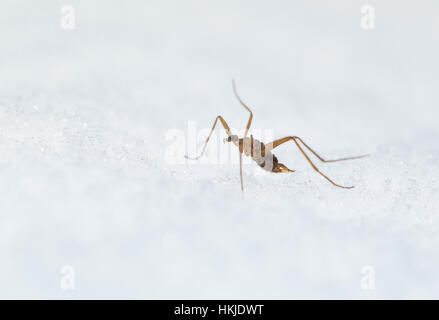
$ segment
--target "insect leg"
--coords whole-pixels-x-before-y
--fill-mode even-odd
[[[333,162],[358,159],[370,156],[368,154],[359,156],[349,157],[337,159],[330,160],[326,160],[322,157],[319,155],[304,142],[301,138],[296,136],[291,136],[293,137],[287,137],[280,139],[276,140],[265,145],[265,150],[271,151],[271,150],[284,143],[290,140],[298,140],[310,151],[321,161],[326,163]]]
[[[217,116],[215,120],[209,135],[206,140],[201,153],[198,157],[190,157],[186,155],[185,157],[188,159],[195,160],[199,160],[197,159],[201,158],[204,153],[207,146],[207,144],[214,130],[218,120],[218,118],[226,131],[229,137],[233,134],[232,133],[228,125],[221,115]]]
[[[232,80],[232,84],[234,93],[236,97],[240,103],[250,114],[246,127],[244,135],[244,138],[247,137],[248,132],[252,122],[253,116],[253,114],[249,107],[243,102],[237,92],[235,82],[236,81]]]
[[[244,191],[243,184],[242,166],[242,153],[239,153],[240,167],[240,176],[241,188],[242,192]]]
[[[284,137],[286,138],[279,139],[267,144],[266,145],[266,150],[268,147],[270,151],[271,150],[275,148],[281,144],[286,142],[290,140],[293,140],[299,149],[313,168],[316,172],[317,172],[332,184],[335,186],[342,188],[349,189],[354,188],[353,186],[349,186],[349,187],[339,185],[334,182],[317,168],[308,156],[300,145],[297,140],[301,141],[303,144],[303,142],[300,138],[296,137]],[[343,159],[333,160],[331,161],[336,161],[352,159],[353,158],[347,158]],[[325,160],[319,156],[318,157],[321,161],[328,162],[332,162]],[[316,153],[314,152],[308,147],[304,144],[311,152],[316,155]]]

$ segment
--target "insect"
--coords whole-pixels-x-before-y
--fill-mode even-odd
[[[201,154],[197,157],[190,157],[186,155],[186,159],[197,160],[202,157],[206,149],[209,140],[219,119],[228,136],[223,142],[231,142],[238,147],[239,151],[240,174],[241,190],[244,192],[242,170],[242,155],[250,156],[262,169],[273,173],[294,172],[283,164],[279,162],[277,158],[271,151],[282,144],[289,141],[293,141],[307,160],[314,170],[335,186],[346,189],[351,189],[355,186],[343,186],[336,183],[318,169],[308,156],[303,147],[308,150],[321,161],[326,163],[357,159],[369,156],[367,155],[343,158],[332,160],[326,160],[319,155],[304,142],[300,137],[294,136],[288,136],[271,142],[266,144],[253,138],[253,136],[248,137],[248,132],[252,123],[253,118],[253,114],[249,107],[243,102],[237,92],[235,83],[233,79],[232,84],[234,94],[240,103],[250,114],[245,130],[243,138],[239,138],[237,135],[233,135],[228,125],[221,115],[217,116],[213,124],[211,131],[204,144]]]

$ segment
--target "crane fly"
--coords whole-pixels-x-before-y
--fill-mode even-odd
[[[369,155],[349,157],[331,160],[327,160],[322,157],[310,147],[298,136],[289,136],[275,140],[266,144],[256,139],[255,140],[251,134],[248,138],[248,132],[252,123],[253,118],[253,114],[251,110],[242,100],[237,92],[235,82],[232,81],[233,92],[239,102],[249,113],[249,118],[245,129],[244,136],[240,138],[232,133],[230,128],[222,116],[218,115],[215,120],[209,135],[206,140],[199,156],[195,157],[184,156],[188,159],[193,160],[197,160],[202,157],[206,149],[209,140],[219,119],[228,136],[223,142],[231,142],[239,149],[240,178],[241,186],[241,190],[244,191],[242,169],[242,158],[243,154],[252,158],[263,170],[275,173],[291,173],[296,171],[290,169],[284,164],[279,162],[277,158],[272,152],[272,150],[286,142],[293,141],[314,170],[336,187],[347,189],[351,189],[355,186],[343,186],[336,183],[318,169],[305,151],[305,148],[315,156],[322,162],[327,163],[364,158]]]

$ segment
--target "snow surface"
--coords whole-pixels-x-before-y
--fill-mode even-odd
[[[1,0],[0,9],[0,298],[283,298],[439,298],[438,256],[439,238],[439,120],[438,1],[421,0],[411,4],[394,1],[369,1],[376,9],[376,30],[364,31],[360,27],[362,1],[152,1],[68,1],[75,8],[76,30],[60,29],[60,1]],[[331,164],[315,164],[338,183],[357,186],[352,190],[336,189],[315,172],[290,142],[274,150],[279,160],[297,171],[293,174],[263,175],[254,162],[244,164],[244,194],[240,192],[238,164],[218,164],[183,161],[184,149],[177,156],[183,163],[172,164],[168,159],[173,133],[181,133],[188,144],[189,121],[195,121],[199,149],[216,115],[222,114],[232,128],[242,129],[249,116],[233,97],[230,80],[234,77],[243,100],[254,109],[254,129],[270,129],[275,138],[296,134],[327,158],[371,153],[367,159]],[[60,286],[62,266],[73,266],[75,290],[63,290]],[[362,284],[365,266],[371,266],[375,274],[375,290],[364,290]],[[218,154],[228,153],[228,146],[218,142]],[[215,133],[218,141],[226,136],[219,128]],[[215,152],[215,138],[207,153]]]

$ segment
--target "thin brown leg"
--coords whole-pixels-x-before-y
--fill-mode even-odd
[[[199,160],[197,159],[201,158],[204,153],[207,146],[207,144],[215,128],[216,124],[218,120],[218,118],[221,122],[229,137],[232,136],[232,133],[228,125],[221,115],[217,116],[215,120],[209,135],[206,140],[201,153],[198,157],[190,157],[186,155],[185,157],[188,159],[195,160]]]
[[[235,82],[236,81],[232,80],[232,84],[234,93],[236,97],[242,106],[249,111],[250,115],[247,123],[246,128],[244,135],[244,138],[247,137],[248,132],[252,122],[253,116],[253,114],[249,107],[243,102],[237,92]]]
[[[244,191],[243,184],[242,166],[242,153],[239,153],[240,167],[240,176],[241,188],[242,192]]]
[[[271,150],[284,143],[290,140],[293,140],[299,149],[313,168],[313,169],[335,186],[342,188],[349,189],[354,188],[353,186],[349,186],[349,187],[339,185],[334,182],[317,168],[311,160],[297,141],[298,140],[302,142],[305,146],[322,161],[325,162],[331,162],[344,160],[355,159],[356,159],[360,157],[355,157],[339,159],[335,160],[325,160],[319,156],[310,148],[299,138],[294,136],[295,137],[287,137],[280,139],[274,141],[266,145],[266,150]],[[360,156],[363,157],[365,156]]]
[[[369,156],[368,154],[359,156],[350,157],[331,160],[326,160],[319,155],[304,142],[300,137],[294,136],[292,137],[287,137],[273,141],[273,142],[266,144],[265,149],[269,151],[286,142],[290,140],[298,140],[310,151],[321,161],[326,163],[333,162],[341,161],[358,159],[363,158]]]

